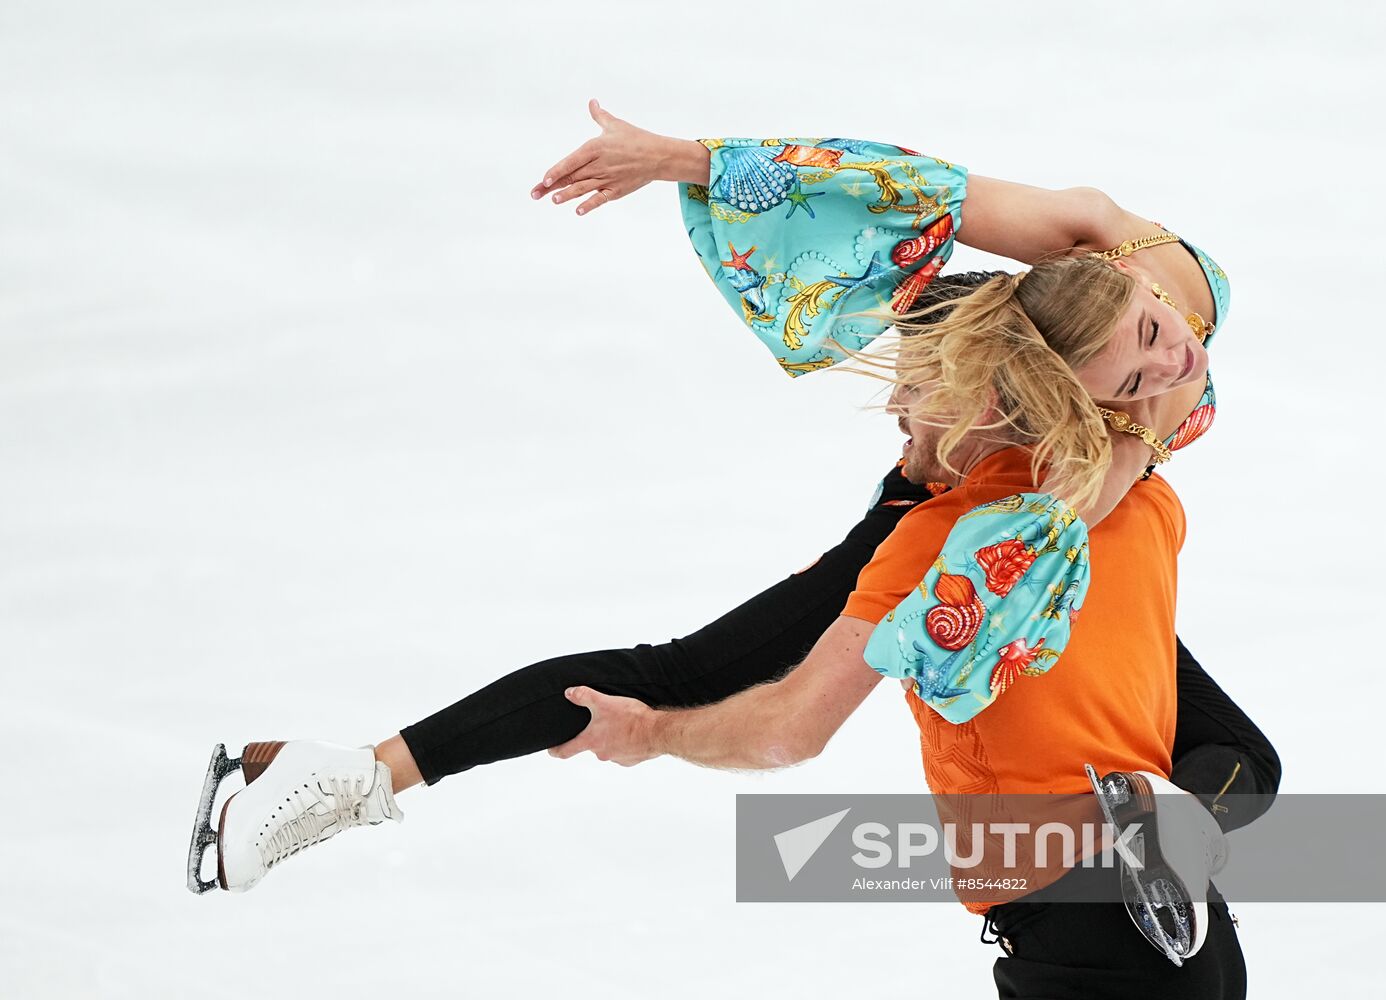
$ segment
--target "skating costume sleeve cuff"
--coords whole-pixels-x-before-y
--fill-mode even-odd
[[[1048,494],[1023,493],[980,506],[960,518],[924,580],[873,631],[864,654],[867,664],[885,676],[913,679],[915,694],[947,720],[959,725],[975,716],[1022,678],[1044,674],[1055,664],[1066,645],[1086,594],[1089,581],[1087,529],[1072,507]]]
[[[712,159],[708,186],[679,184],[684,226],[704,267],[723,297],[792,377],[830,366],[845,357],[829,340],[858,351],[889,326],[890,314],[907,312],[952,253],[955,231],[961,226],[967,174],[964,168],[890,144],[836,139],[704,139]]]

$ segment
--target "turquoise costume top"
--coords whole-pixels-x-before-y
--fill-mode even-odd
[[[962,224],[968,172],[962,167],[894,145],[855,139],[701,139],[710,151],[711,167],[708,185],[680,184],[680,201],[687,235],[717,289],[791,377],[831,366],[844,358],[834,343],[859,351],[890,326],[891,315],[907,312],[948,260]],[[1048,494],[1022,493],[975,509],[959,520],[925,580],[874,630],[865,650],[866,663],[887,676],[913,679],[917,695],[952,723],[964,723],[1003,693],[1017,676],[1044,673],[1058,660],[1081,609],[1089,581],[1087,529],[1072,507]],[[1200,403],[1167,442],[1175,450],[1199,438],[1212,423],[1216,402],[1210,375]],[[1202,251],[1184,241],[1205,273],[1215,304],[1214,327],[1221,327],[1231,303],[1226,273]],[[983,632],[966,626],[984,618],[992,625]]]

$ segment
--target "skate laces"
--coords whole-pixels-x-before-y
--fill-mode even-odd
[[[366,776],[359,775],[346,781],[334,775],[325,779],[330,791],[325,793],[320,784],[305,786],[306,791],[298,789],[289,801],[294,802],[306,797],[300,812],[286,819],[259,848],[266,870],[282,860],[335,835],[340,830],[365,824],[367,820],[365,786]]]

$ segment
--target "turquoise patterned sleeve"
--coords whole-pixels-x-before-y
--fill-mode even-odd
[[[1020,678],[1046,673],[1059,658],[1081,609],[1089,581],[1087,529],[1072,507],[1048,494],[1022,493],[975,508],[958,520],[926,578],[873,631],[864,654],[867,664],[885,676],[914,679],[914,692],[949,722],[961,724],[981,712]]]
[[[832,365],[844,357],[828,340],[855,351],[864,347],[890,324],[884,318],[857,315],[870,310],[907,311],[951,255],[955,232],[961,225],[967,173],[963,168],[892,145],[845,139],[788,139],[701,139],[712,155],[709,185],[679,185],[684,224],[695,250],[720,293],[792,377]]]

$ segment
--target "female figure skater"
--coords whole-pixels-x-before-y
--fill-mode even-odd
[[[862,314],[879,300],[892,302],[895,324],[927,343],[943,312],[918,316],[912,309],[984,285],[966,322],[986,328],[991,370],[1019,348],[1030,351],[1005,387],[1029,426],[1056,490],[1066,488],[1090,524],[1098,522],[1165,447],[1185,445],[1205,430],[1213,407],[1199,333],[1208,334],[1226,310],[1226,279],[1209,260],[1092,191],[1050,192],[967,175],[959,168],[891,147],[841,140],[807,143],[685,143],[653,136],[607,115],[593,104],[603,135],[557,164],[545,186],[559,202],[594,191],[582,212],[660,178],[678,180],[696,248],[719,286],[792,375],[816,369],[865,344],[887,321]],[[218,835],[210,832],[211,797],[230,764],[213,759],[188,874],[191,888],[249,889],[278,861],[351,825],[399,817],[391,793],[487,762],[557,746],[575,737],[591,717],[583,702],[594,690],[670,707],[706,704],[781,675],[799,661],[839,613],[863,566],[904,513],[944,491],[940,484],[908,479],[933,459],[907,443],[901,469],[892,470],[863,521],[816,563],[691,636],[668,644],[563,657],[522,669],[370,749],[358,751],[307,743],[250,744],[242,758],[249,785],[222,808]],[[1180,646],[1178,664],[1180,710],[1172,748],[1173,779],[1211,802],[1222,790],[1274,792],[1280,767],[1266,739]],[[1106,249],[1107,263],[1041,263],[1018,283],[1009,277],[931,284],[956,239],[1026,261],[1076,249]],[[1122,403],[1141,435],[1096,433],[1092,397]],[[1119,268],[1129,280],[1103,303],[1090,303],[1091,268]],[[202,847],[219,842],[217,884],[197,876]],[[707,250],[736,224],[747,228],[714,269]],[[1003,320],[1030,322],[1051,346],[1012,336]],[[929,396],[896,404],[928,416]],[[1221,813],[1226,829],[1255,817]],[[965,399],[984,383],[955,387],[954,399]],[[1131,294],[1136,281],[1154,286],[1146,297]],[[1062,579],[1081,585],[1081,565]],[[1192,303],[1197,322],[1172,302]],[[904,232],[883,222],[908,219]],[[1067,636],[1055,618],[1049,634]],[[838,265],[855,258],[861,273]],[[831,242],[851,236],[847,252]],[[1124,258],[1140,251],[1141,267]]]

